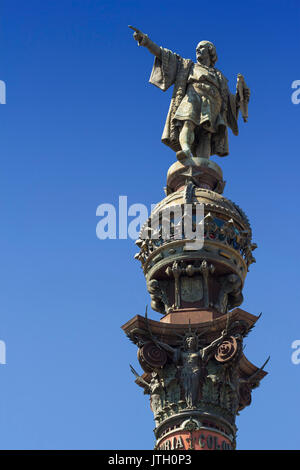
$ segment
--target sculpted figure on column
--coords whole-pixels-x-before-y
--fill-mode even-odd
[[[211,356],[227,335],[227,331],[224,330],[218,338],[213,341],[206,347],[202,347],[198,343],[198,335],[190,331],[186,335],[183,340],[182,346],[175,348],[161,341],[155,340],[156,344],[172,354],[173,363],[177,366],[180,371],[180,382],[183,387],[185,394],[185,399],[188,407],[193,408],[196,404],[198,400],[199,390],[202,381],[203,367],[208,361]]]
[[[155,85],[163,91],[174,85],[174,90],[161,141],[176,151],[178,160],[191,159],[197,164],[215,154],[221,157],[229,155],[227,127],[231,129],[234,135],[238,135],[238,114],[240,108],[245,122],[247,121],[247,107],[250,95],[250,89],[246,86],[243,76],[238,73],[236,95],[230,93],[227,80],[224,76],[215,66],[217,55],[215,46],[210,41],[200,41],[196,48],[196,63],[189,59],[184,59],[177,54],[156,44],[145,34],[130,25],[134,32],[133,36],[140,46],[144,46],[155,56],[155,60],[149,82]]]

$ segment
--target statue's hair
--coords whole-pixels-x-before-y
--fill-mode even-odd
[[[208,41],[204,40],[206,41],[200,41],[208,44],[208,49],[210,58],[211,66],[215,67],[214,66],[215,64],[218,59],[218,58],[215,45],[212,42]]]
[[[211,64],[213,67],[218,59],[216,50],[215,46],[211,43],[209,46],[209,51]]]

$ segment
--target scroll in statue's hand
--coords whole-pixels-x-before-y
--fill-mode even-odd
[[[243,90],[244,96],[244,100],[248,102],[249,102],[250,98],[250,90],[246,85]]]
[[[250,90],[246,84],[243,75],[239,74],[238,73],[237,80],[237,84],[236,88],[239,99],[241,101],[249,102],[250,96]]]
[[[238,73],[237,80],[237,84],[236,91],[238,103],[239,108],[240,107],[244,122],[247,122],[248,118],[248,104],[250,97],[250,90],[246,84],[243,75],[239,74]]]

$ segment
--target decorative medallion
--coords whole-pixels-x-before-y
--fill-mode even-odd
[[[155,369],[160,368],[164,366],[167,360],[167,355],[165,351],[157,346],[152,342],[150,341],[146,343],[139,349],[137,355],[141,366],[145,372],[151,372]]]
[[[216,354],[215,353],[215,358],[217,361],[222,363],[230,361],[233,358],[237,351],[238,347],[236,339],[232,336],[230,336],[227,340],[223,341],[218,348]]]

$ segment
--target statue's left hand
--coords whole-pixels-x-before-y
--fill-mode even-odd
[[[247,102],[249,102],[250,96],[250,90],[248,86],[246,85],[244,77],[240,74],[238,74],[237,79],[237,84],[236,88],[237,96],[239,97],[240,101],[241,99]]]

